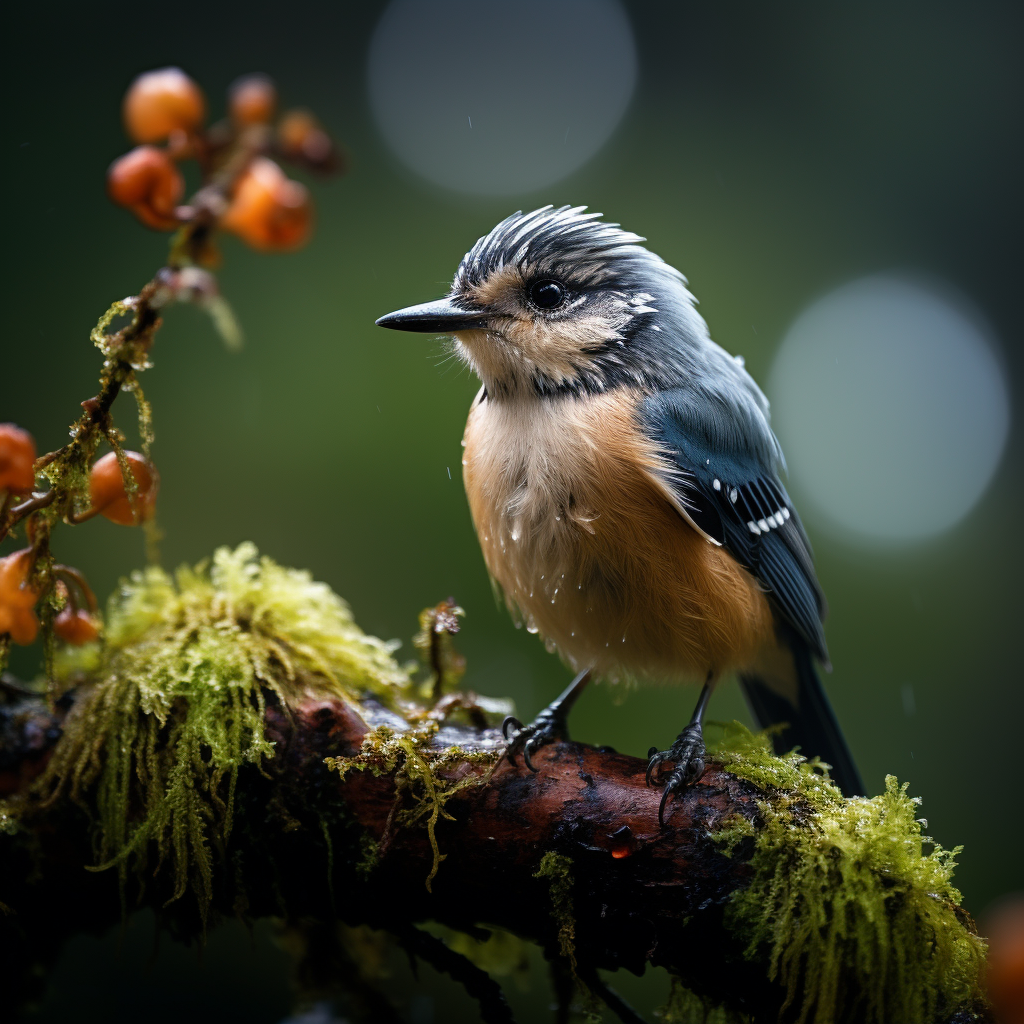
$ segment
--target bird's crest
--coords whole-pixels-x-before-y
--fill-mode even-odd
[[[588,213],[585,206],[555,208],[549,205],[525,214],[521,210],[502,221],[486,235],[480,238],[463,259],[456,274],[454,287],[457,291],[481,284],[494,273],[506,267],[517,267],[536,275],[554,274],[581,286],[600,285],[615,277],[628,276],[631,269],[646,268],[648,275],[653,266],[685,283],[683,276],[642,246],[643,237],[624,230],[618,224],[602,222],[600,213]]]

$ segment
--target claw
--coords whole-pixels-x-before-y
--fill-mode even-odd
[[[665,812],[670,796],[679,791],[687,788],[701,778],[705,770],[703,742],[684,732],[670,750],[658,751],[654,748],[650,750],[646,778],[649,786],[665,762],[674,762],[674,766],[664,785],[664,790],[658,812],[659,824],[664,828],[665,820]]]
[[[556,716],[544,710],[533,723],[525,726],[516,718],[509,716],[503,722],[502,730],[506,740],[506,757],[515,766],[517,755],[521,753],[528,769],[533,773],[539,773],[539,768],[533,763],[533,756],[546,744],[564,736],[564,723]]]
[[[666,786],[659,806],[658,817],[660,827],[664,828],[664,813],[665,807],[672,790],[667,784]]]
[[[646,775],[646,782],[647,786],[651,786],[655,774],[662,763],[667,759],[664,752],[659,752],[656,747],[652,747],[649,752],[648,756],[649,758]]]

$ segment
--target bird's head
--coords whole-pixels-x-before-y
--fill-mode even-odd
[[[585,212],[585,207],[546,208],[510,216],[475,244],[461,262],[447,298],[403,309],[379,318],[377,325],[393,329],[454,336],[456,353],[472,367],[493,397],[568,394],[602,391],[621,383],[644,387],[650,376],[676,361],[673,350],[692,337],[694,343],[707,336],[681,274],[639,244],[643,238],[600,220],[600,214]]]

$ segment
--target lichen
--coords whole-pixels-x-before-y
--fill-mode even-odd
[[[378,726],[365,735],[360,753],[352,757],[327,758],[324,763],[344,776],[351,771],[369,771],[376,776],[394,774],[396,788],[393,827],[412,827],[424,821],[433,854],[433,861],[425,883],[428,891],[432,891],[432,883],[446,854],[441,853],[436,836],[436,827],[440,818],[455,820],[444,808],[452,797],[468,788],[481,785],[487,781],[500,756],[498,751],[469,751],[457,746],[437,748],[431,744],[441,725],[436,718],[424,717],[418,722],[413,722],[407,730],[397,731],[387,726]],[[468,764],[484,765],[488,770],[457,775],[454,770]],[[412,806],[402,808],[406,793],[412,796]]]
[[[213,894],[213,845],[223,852],[231,833],[235,790],[240,770],[246,763],[264,770],[275,749],[265,736],[264,711],[269,699],[287,711],[306,695],[354,700],[367,692],[392,708],[410,692],[410,675],[392,659],[393,645],[361,633],[344,603],[324,584],[259,556],[253,544],[243,544],[234,551],[222,547],[209,563],[179,570],[174,579],[154,566],[130,577],[109,602],[103,646],[78,658],[58,659],[58,684],[77,684],[77,698],[46,770],[34,786],[32,797],[47,807],[64,793],[89,808],[97,819],[96,871],[116,866],[124,881],[130,864],[141,870],[154,856],[158,867],[168,861],[173,874],[172,901],[192,887],[204,916]]]
[[[755,736],[737,723],[725,727],[714,748],[715,758],[729,771],[753,783],[762,792],[750,863],[753,873],[750,884],[732,896],[725,922],[747,942],[747,956],[767,956],[770,978],[778,980],[786,992],[782,1013],[802,1024],[855,1020],[871,1024],[929,1021],[982,999],[983,941],[972,932],[958,908],[962,896],[951,882],[959,847],[948,852],[922,833],[925,822],[917,818],[919,802],[890,775],[883,793],[875,797],[845,799],[820,763],[804,761],[796,752],[776,758],[765,735]],[[729,852],[752,830],[730,821],[718,835]]]

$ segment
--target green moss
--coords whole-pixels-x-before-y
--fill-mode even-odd
[[[431,745],[440,725],[438,719],[426,717],[405,731],[398,732],[386,726],[376,727],[365,736],[360,754],[350,758],[327,758],[324,762],[344,776],[351,771],[370,771],[376,776],[395,774],[396,784],[395,807],[400,808],[406,794],[412,795],[412,806],[397,811],[393,817],[394,827],[411,827],[424,822],[433,854],[433,863],[426,880],[426,889],[431,892],[433,879],[446,855],[441,853],[436,836],[436,827],[440,818],[454,819],[444,809],[446,803],[458,793],[487,781],[491,771],[467,774],[457,780],[447,774],[457,767],[470,763],[494,768],[499,759],[500,753],[488,751],[468,751],[456,746],[439,749]]]
[[[379,845],[369,833],[364,833],[360,838],[360,856],[355,865],[356,872],[362,877],[368,877],[376,868],[380,860]]]
[[[726,727],[714,747],[716,760],[764,792],[755,832],[751,884],[733,896],[725,921],[748,942],[747,954],[768,955],[770,976],[780,981],[786,992],[784,1009],[797,1021],[821,1024],[839,1019],[881,1024],[930,1021],[982,998],[981,978],[986,946],[968,927],[958,909],[961,897],[951,880],[959,848],[947,852],[922,833],[923,820],[917,819],[919,802],[890,776],[883,794],[873,798],[844,799],[821,765],[804,761],[796,754],[774,757],[767,736],[754,736],[737,723]],[[731,850],[751,829],[730,823],[718,836]]]
[[[58,661],[64,683],[79,683],[77,699],[45,773],[36,784],[35,795],[50,804],[65,792],[94,811],[98,826],[96,871],[116,865],[124,878],[131,863],[141,869],[154,855],[158,865],[169,862],[174,881],[172,900],[191,886],[204,913],[212,897],[214,848],[225,849],[230,835],[236,782],[242,765],[263,766],[275,753],[264,732],[265,703],[272,698],[286,709],[307,695],[354,699],[367,692],[393,707],[411,690],[409,674],[392,659],[393,646],[361,633],[344,603],[325,585],[259,556],[253,544],[243,544],[234,551],[222,547],[208,564],[179,570],[175,579],[152,567],[124,582],[109,604],[103,648]]]
[[[558,936],[561,955],[569,962],[574,978],[577,973],[577,964],[575,952],[575,919],[573,907],[573,887],[574,883],[572,858],[549,850],[543,857],[539,868],[533,877],[549,880],[552,915],[559,927]]]
[[[679,978],[672,976],[669,1001],[662,1007],[655,1011],[655,1015],[667,1024],[748,1024],[750,1018],[746,1015],[735,1012],[723,1007],[717,1006],[688,989]]]
[[[460,619],[466,614],[451,598],[433,607],[424,609],[419,616],[419,630],[413,639],[413,644],[426,664],[430,673],[426,695],[437,701],[445,693],[455,690],[465,671],[466,665],[465,659],[455,648],[452,639],[460,630]]]

